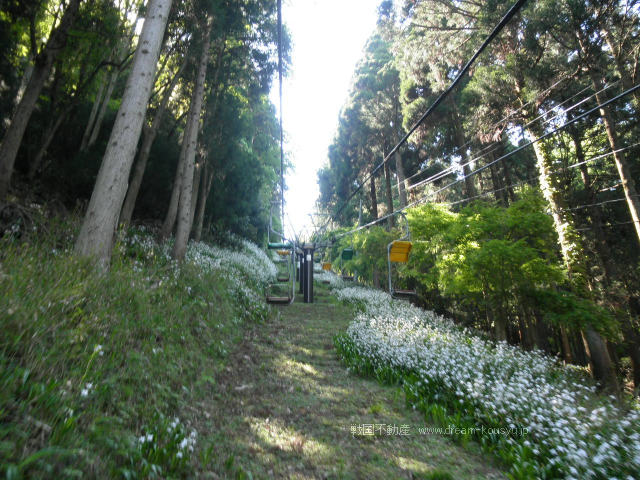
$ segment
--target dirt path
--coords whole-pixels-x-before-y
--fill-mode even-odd
[[[484,478],[504,478],[499,468],[473,445],[462,447],[439,435],[421,435],[417,428],[424,426],[424,421],[418,413],[406,408],[400,388],[386,387],[351,374],[338,362],[332,342],[333,335],[345,329],[349,320],[349,311],[331,299],[326,291],[317,291],[315,304],[297,303],[289,307],[281,307],[279,318],[251,330],[229,359],[228,366],[218,380],[212,403],[205,407],[206,431],[215,432],[200,440],[210,447],[203,461],[204,478],[239,478],[344,479],[449,478],[459,479]],[[374,424],[375,435],[352,435],[352,428],[364,434]],[[409,435],[401,435],[404,426],[409,426]],[[389,426],[390,432],[381,432]]]

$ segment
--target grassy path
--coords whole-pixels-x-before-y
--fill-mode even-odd
[[[436,474],[446,472],[453,478],[504,478],[499,469],[474,446],[462,447],[439,435],[420,435],[416,428],[425,424],[419,414],[405,407],[403,392],[398,388],[386,387],[349,373],[336,357],[332,342],[333,334],[345,329],[349,319],[349,310],[331,300],[326,291],[318,289],[315,304],[297,303],[289,307],[280,307],[280,317],[250,330],[229,359],[228,365],[217,381],[210,404],[201,406],[201,432],[214,432],[200,438],[206,452],[202,454],[202,478],[289,478],[293,479],[366,478],[392,479],[399,478],[449,478]],[[365,424],[410,425],[410,435],[352,436],[350,427]]]

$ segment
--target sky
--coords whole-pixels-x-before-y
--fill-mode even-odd
[[[284,178],[288,189],[285,194],[285,220],[289,225],[285,232],[310,233],[311,221],[309,214],[313,212],[318,195],[317,172],[327,161],[327,151],[336,131],[340,110],[347,98],[356,64],[361,57],[367,39],[373,32],[376,25],[378,0],[283,0],[282,17],[292,37],[292,60],[291,71],[283,84],[283,117],[285,136],[285,151],[294,169]],[[278,84],[276,79],[271,92],[271,101],[278,106]]]

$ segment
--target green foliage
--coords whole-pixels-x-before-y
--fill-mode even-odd
[[[216,372],[223,369],[229,346],[240,338],[243,322],[262,320],[265,310],[247,308],[235,298],[239,295],[219,272],[188,264],[179,269],[169,261],[161,246],[154,245],[148,233],[138,231],[118,245],[110,272],[100,273],[88,262],[73,257],[68,223],[57,227],[49,223],[49,236],[32,243],[6,237],[0,245],[0,381],[0,476],[11,478],[80,478],[88,475],[105,478],[193,477],[195,461],[192,457],[192,448],[200,449],[195,432],[201,419],[187,407],[210,397]]]
[[[579,328],[589,324],[611,335],[615,323],[611,315],[591,302],[558,291],[558,287],[566,284],[566,277],[556,249],[554,232],[551,218],[543,212],[544,205],[540,196],[532,190],[522,192],[522,198],[507,208],[481,203],[473,204],[456,213],[443,206],[428,205],[408,211],[414,242],[414,247],[407,276],[416,280],[425,292],[433,292],[450,307],[482,312],[482,317],[489,317],[496,324],[521,315],[528,310],[535,311],[555,324]]]
[[[213,2],[185,2],[172,9],[148,111],[147,127],[151,126],[167,86],[185,62],[152,146],[134,214],[136,219],[160,220],[164,217],[170,196],[196,71],[200,23],[192,20],[209,14],[212,19],[212,44],[206,90],[200,164],[206,163],[212,193],[206,206],[205,224],[223,231],[234,231],[259,242],[265,235],[269,203],[280,172],[278,123],[268,96],[277,66],[276,2]],[[21,178],[29,174],[28,192],[61,201],[69,210],[90,198],[129,71],[131,55],[135,48],[132,22],[138,13],[142,19],[146,12],[140,1],[129,2],[120,9],[112,1],[82,2],[76,21],[58,54],[54,68],[28,124],[15,166],[18,186]],[[27,78],[34,57],[42,48],[61,10],[57,3],[45,1],[23,2],[9,1],[0,6],[0,39],[4,39],[0,53],[0,105],[5,121],[0,127],[1,134],[10,120],[23,75]],[[78,151],[94,105],[106,109],[97,140],[87,151]],[[290,37],[285,27],[283,38],[284,73],[290,60]],[[117,76],[108,105],[101,105],[113,73]],[[51,131],[55,133],[52,142],[43,150],[46,138]],[[41,163],[33,160],[44,151]]]

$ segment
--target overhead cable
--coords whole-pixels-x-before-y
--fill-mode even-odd
[[[391,150],[384,158],[381,163],[376,166],[365,179],[347,199],[336,213],[335,216],[339,215],[347,204],[371,177],[376,174],[378,170],[384,166],[388,159],[392,157],[414,132],[433,112],[451,93],[464,77],[470,68],[478,57],[502,30],[513,17],[520,10],[527,0],[517,0],[511,7],[491,32],[471,58],[458,73],[456,77],[447,89],[442,92],[434,102],[420,118]]]
[[[515,154],[536,143],[547,138],[594,113],[603,107],[615,102],[640,89],[640,84],[637,84],[614,97],[581,114],[566,122],[562,125],[522,145],[510,152],[496,159],[460,178],[435,191],[430,193],[419,199],[407,205],[373,221],[365,225],[358,227],[338,236],[337,238],[350,234],[365,228],[368,228],[389,218],[409,208],[424,202],[429,198],[459,183],[465,179],[481,172],[498,162],[510,157]]]

